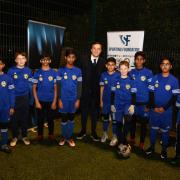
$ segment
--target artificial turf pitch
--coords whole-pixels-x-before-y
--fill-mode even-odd
[[[147,180],[154,179],[166,179],[171,180],[175,179],[180,180],[180,165],[173,166],[170,164],[170,160],[174,155],[174,148],[170,147],[168,151],[168,160],[164,161],[160,160],[159,154],[160,152],[160,144],[157,142],[156,154],[150,158],[145,156],[137,147],[134,147],[130,159],[120,159],[115,149],[109,146],[108,143],[104,144],[97,142],[93,142],[88,135],[84,140],[76,140],[76,148],[71,148],[67,145],[61,147],[56,144],[60,138],[60,121],[56,119],[55,128],[55,133],[57,142],[52,143],[47,139],[46,139],[40,144],[35,141],[36,133],[30,133],[30,137],[32,141],[31,146],[26,146],[19,142],[16,147],[12,149],[14,151],[10,154],[6,154],[0,151],[0,180],[7,180],[11,179],[16,180],[46,180],[75,180],[102,180],[135,179],[139,180],[143,179]],[[80,126],[79,116],[76,117],[75,133],[78,133]],[[99,136],[102,134],[102,122],[98,123],[97,131]],[[146,149],[148,147],[149,141],[147,137]],[[46,138],[47,136],[47,128],[45,131]],[[90,122],[88,125],[88,131],[90,128]],[[109,129],[111,132],[111,127]]]

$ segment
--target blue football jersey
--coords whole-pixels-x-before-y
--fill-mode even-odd
[[[155,104],[156,107],[162,107],[166,106],[166,105],[172,97],[174,95],[178,94],[179,90],[179,85],[178,80],[172,75],[170,73],[168,77],[163,77],[162,74],[156,74],[152,79],[151,85],[149,87],[150,90],[154,92]]]
[[[137,91],[137,89],[134,82],[130,77],[124,78],[119,77],[119,78],[116,82],[114,87],[112,87],[112,91],[116,92],[115,93],[115,106],[126,104],[131,104],[132,93],[136,93]]]
[[[0,109],[8,109],[12,107],[12,109],[15,105],[15,100],[14,87],[13,80],[6,74],[1,74],[0,77]]]
[[[104,86],[103,97],[102,96],[103,103],[108,104],[110,104],[111,100],[111,89],[115,84],[115,83],[118,79],[120,77],[120,73],[116,72],[112,73],[114,74],[109,74],[106,70],[106,72],[103,72],[101,75],[99,84],[101,85],[99,86]]]
[[[54,70],[50,68],[49,70],[44,70],[40,69],[38,70],[34,73],[33,82],[35,84],[37,84],[37,95],[39,100],[45,102],[52,102],[54,98],[54,86],[56,83],[57,72]]]
[[[136,69],[132,69],[129,73],[129,75],[134,81],[136,85],[137,90],[136,97],[136,102],[145,103],[147,103],[149,100],[149,91],[148,87],[152,79],[153,75],[152,71],[144,67],[145,68],[139,69],[141,70]]]
[[[78,82],[82,82],[82,74],[80,69],[74,66],[75,67],[70,68],[64,67],[65,68],[60,68],[58,71],[57,81],[60,83],[60,99],[62,99],[64,101],[68,100],[72,100],[73,101],[77,99],[77,90]]]
[[[29,87],[30,85],[28,84],[32,82],[32,72],[28,67],[20,68],[19,68],[15,66],[11,68],[10,68],[7,74],[13,79],[13,81],[15,88],[15,96],[19,96],[28,95],[29,93],[30,88]]]

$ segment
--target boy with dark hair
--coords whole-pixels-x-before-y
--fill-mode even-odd
[[[149,100],[149,91],[148,87],[151,81],[153,75],[151,70],[148,69],[144,67],[144,65],[146,61],[146,56],[144,52],[143,51],[139,51],[135,53],[135,69],[131,70],[129,74],[132,79],[133,79],[135,84],[136,84],[137,90],[136,97],[136,101],[135,105],[136,105],[135,109],[135,113],[133,116],[131,132],[131,136],[130,143],[134,144],[135,142],[136,123],[137,119],[139,121],[141,126],[140,135],[140,143],[139,145],[140,149],[144,150],[144,144],[146,135],[148,119],[148,113],[146,107]]]
[[[33,80],[33,93],[35,102],[35,106],[37,111],[37,119],[38,131],[38,135],[37,140],[41,141],[42,139],[43,141],[43,134],[44,120],[47,119],[48,125],[49,134],[49,138],[50,140],[54,140],[54,110],[56,109],[57,97],[57,89],[56,80],[57,74],[54,70],[50,68],[51,59],[50,56],[45,54],[41,56],[40,61],[41,65],[41,69],[35,72]]]
[[[113,113],[111,111],[111,89],[114,84],[119,77],[119,73],[115,71],[116,65],[116,59],[115,59],[112,57],[111,57],[106,60],[106,65],[107,71],[103,73],[102,74],[100,80],[100,106],[102,110],[103,124],[103,134],[101,140],[104,144],[108,138],[108,132],[107,134],[110,119],[111,117],[112,122],[112,126],[113,136],[110,143],[110,146],[115,146],[117,143],[116,124]]]
[[[76,55],[74,49],[71,48],[66,50],[65,57],[66,64],[65,67],[59,69],[58,72],[57,81],[58,79],[59,93],[58,91],[59,96],[58,98],[59,112],[61,113],[62,119],[61,125],[62,133],[62,138],[59,143],[60,146],[63,146],[67,141],[70,147],[74,147],[75,143],[72,137],[74,128],[74,116],[77,109],[79,108],[80,104],[80,100],[82,88],[82,77],[81,70],[73,65],[76,59]]]
[[[22,141],[23,141],[25,145],[29,145],[30,143],[29,139],[27,137],[28,120],[29,114],[29,87],[30,87],[29,83],[31,83],[32,79],[32,74],[31,70],[27,67],[25,65],[27,61],[26,54],[25,52],[16,52],[15,54],[15,58],[16,66],[13,67],[9,69],[8,73],[7,73],[13,80],[15,88],[15,112],[13,116],[12,125],[12,130],[13,138],[11,142],[10,141],[10,146],[16,146],[17,140],[18,142],[19,131],[20,129],[18,128],[21,128]]]
[[[8,140],[8,127],[10,119],[10,114],[11,116],[14,112],[15,101],[14,90],[14,86],[12,80],[8,75],[4,74],[3,69],[5,66],[5,62],[0,56],[0,129],[1,137],[0,146],[0,150],[7,153],[10,153],[11,151],[7,144]]]
[[[170,75],[170,71],[172,68],[172,63],[170,59],[166,57],[163,57],[160,63],[160,66],[162,73],[155,75],[152,80],[151,84],[150,89],[153,94],[154,98],[152,100],[151,98],[151,103],[150,118],[150,147],[146,150],[146,154],[149,155],[153,153],[154,151],[157,133],[159,129],[160,130],[162,134],[162,142],[161,159],[166,159],[167,157],[167,150],[169,138],[169,131],[171,127],[172,123],[172,106],[174,102],[175,101],[176,101],[177,94],[179,91],[179,84],[177,79],[171,74]]]

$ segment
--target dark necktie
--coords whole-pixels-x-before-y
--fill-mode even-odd
[[[93,59],[93,65],[96,65],[97,61],[96,63],[96,59]]]

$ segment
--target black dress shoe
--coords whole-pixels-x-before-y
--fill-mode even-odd
[[[92,140],[96,142],[99,141],[99,138],[96,133],[92,133],[91,136]]]
[[[82,131],[77,135],[76,139],[81,140],[86,136],[86,133],[83,131]]]

